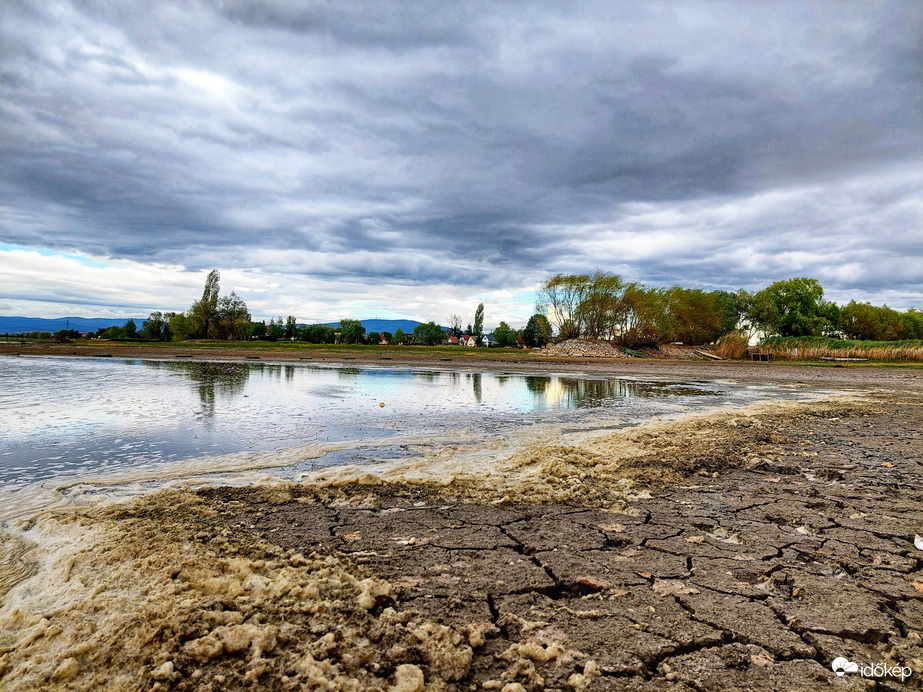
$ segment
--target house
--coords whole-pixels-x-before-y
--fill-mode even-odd
[[[463,335],[460,339],[460,344],[466,346],[471,347],[475,347],[478,345],[476,340],[473,336],[467,335]]]
[[[482,345],[487,348],[492,347],[496,347],[498,342],[494,339],[492,335],[484,335],[481,340]]]
[[[459,344],[459,338],[454,336],[448,335],[446,339],[446,345],[451,345],[458,346]]]

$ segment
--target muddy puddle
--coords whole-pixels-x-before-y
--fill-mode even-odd
[[[818,395],[788,385],[751,385],[722,381],[592,376],[426,368],[225,362],[11,357],[2,359],[0,383],[0,519],[116,489],[129,494],[148,492],[152,486],[197,477],[203,482],[251,482],[271,478],[297,480],[321,468],[344,465],[455,460],[469,467],[537,438],[629,427],[654,418],[772,399],[797,399]]]

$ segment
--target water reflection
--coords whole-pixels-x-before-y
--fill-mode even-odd
[[[146,366],[181,375],[191,380],[198,394],[202,409],[202,416],[209,420],[214,417],[218,395],[231,399],[242,393],[249,379],[252,368],[257,367],[248,364],[205,362],[142,361]],[[287,366],[292,372],[286,372],[286,380],[294,378],[294,366]],[[269,374],[282,366],[269,366]]]
[[[468,429],[489,432],[517,424],[584,421],[593,409],[618,413],[619,420],[640,420],[673,406],[668,397],[688,406],[690,396],[712,396],[715,403],[750,396],[747,389],[720,390],[713,384],[628,381],[614,378],[588,379],[573,375],[476,372],[464,369],[417,369],[397,367],[338,367],[288,363],[70,359],[10,357],[0,369],[0,485],[30,482],[59,475],[245,451],[290,448],[312,442],[377,440],[399,435],[437,435],[443,430]],[[86,396],[89,387],[100,395]]]
[[[615,379],[606,380],[549,376],[526,376],[524,380],[527,388],[537,398],[542,399],[545,406],[554,405],[567,408],[578,408],[597,407],[616,399],[639,397],[663,397],[713,395],[714,391],[670,383],[660,383],[638,382]]]
[[[712,390],[673,383],[660,383],[629,381],[618,379],[592,379],[551,375],[535,375],[487,374],[471,372],[421,370],[397,371],[349,367],[329,368],[261,363],[235,363],[140,361],[147,367],[165,370],[184,376],[194,383],[206,418],[214,417],[219,396],[229,400],[241,394],[253,373],[258,373],[262,382],[295,385],[296,378],[334,378],[354,384],[368,384],[363,380],[378,380],[406,376],[423,383],[446,386],[453,392],[450,396],[455,401],[465,388],[470,391],[473,402],[481,405],[485,399],[485,384],[490,383],[490,397],[508,398],[498,393],[509,384],[523,386],[532,396],[533,404],[527,408],[589,408],[598,407],[614,400],[635,397],[658,397],[714,395]],[[332,398],[342,398],[341,390],[317,391],[320,395]]]
[[[411,374],[417,379],[422,380],[426,382],[434,382],[438,380],[443,374],[438,372],[422,370],[416,370]]]

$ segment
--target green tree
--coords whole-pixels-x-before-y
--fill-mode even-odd
[[[264,319],[261,321],[250,321],[247,326],[247,337],[253,339],[261,339],[265,338],[267,331],[267,326]]]
[[[191,323],[188,317],[183,313],[170,312],[165,315],[169,331],[172,335],[172,341],[182,341],[192,337],[193,331]]]
[[[365,329],[362,325],[361,321],[350,319],[340,319],[340,342],[350,344],[359,344],[364,342]]]
[[[473,326],[471,334],[479,343],[483,333],[484,307],[483,303],[479,303],[475,313]]]
[[[400,345],[404,343],[403,342],[405,337],[405,332],[399,327],[395,332],[392,340],[392,344]]]
[[[100,332],[100,337],[106,339],[112,340],[125,338],[125,332],[124,327],[114,326],[110,326]]]
[[[503,321],[501,321],[498,327],[493,330],[493,337],[499,347],[509,347],[517,344],[517,338],[519,335],[517,331],[511,328]]]
[[[715,291],[710,295],[713,295],[720,318],[721,323],[720,330],[722,335],[737,329],[744,313],[739,294],[733,293],[726,291]]]
[[[196,338],[215,338],[217,329],[217,319],[220,284],[220,273],[216,268],[208,274],[201,299],[193,302],[188,314],[192,335]]]
[[[575,319],[581,331],[581,335],[589,339],[612,339],[615,333],[623,307],[622,298],[627,285],[619,275],[596,270],[592,276],[580,279],[587,281],[580,288],[580,293],[583,297],[577,308]]]
[[[923,339],[923,312],[912,308],[904,313],[903,312],[904,330],[905,338],[910,339]]]
[[[219,299],[215,319],[214,338],[227,339],[244,339],[248,337],[251,316],[245,302],[232,291],[230,295]]]
[[[800,277],[775,282],[755,295],[751,307],[757,313],[750,318],[768,335],[793,336],[817,336],[822,334],[829,323],[829,309],[823,298],[823,288],[816,279]]]
[[[382,340],[383,340],[390,344],[395,342],[393,340],[394,337],[392,333],[385,331],[381,333]]]
[[[415,343],[430,346],[441,344],[445,339],[445,333],[440,326],[436,325],[433,321],[415,326],[413,333]]]
[[[552,327],[550,322],[546,316],[540,313],[536,313],[531,317],[522,332],[523,343],[531,348],[543,347],[552,342]]]
[[[275,342],[284,337],[284,331],[283,321],[281,317],[277,318],[271,318],[269,323],[267,326],[266,335],[267,341]]]
[[[582,327],[580,306],[584,304],[589,293],[593,278],[586,274],[576,275],[568,275],[558,274],[548,278],[539,289],[538,298],[537,313],[550,313],[550,319],[558,326],[559,339],[569,339],[581,336],[583,331]]]
[[[382,334],[376,331],[368,332],[367,339],[368,343],[375,345],[377,345],[381,342]]]
[[[167,323],[163,315],[160,311],[152,311],[147,319],[143,322],[141,330],[139,334],[142,338],[158,341],[165,340],[164,333]]]
[[[329,326],[318,324],[313,324],[303,329],[299,330],[299,338],[303,341],[316,344],[334,343],[336,339],[336,330]]]
[[[726,314],[726,306],[715,292],[708,293],[699,289],[689,289],[675,286],[663,292],[665,310],[663,323],[658,326],[658,334],[663,341],[681,341],[688,344],[703,344],[712,342],[729,331],[728,323],[732,321],[730,315]]]
[[[128,338],[137,338],[138,332],[136,324],[133,319],[129,319],[125,324],[123,328],[125,337]]]
[[[287,339],[292,339],[296,338],[297,334],[297,321],[295,317],[291,315],[287,317],[285,326],[284,337]]]
[[[851,302],[839,310],[838,326],[843,335],[850,339],[884,341],[922,338],[919,326],[920,314],[912,309],[904,313],[894,310],[886,305],[879,307],[866,303]]]

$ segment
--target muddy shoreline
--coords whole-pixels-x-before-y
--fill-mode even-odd
[[[877,680],[878,690],[923,688],[923,553],[913,546],[914,533],[923,533],[923,400],[913,390],[913,371],[891,395],[878,394],[881,370],[841,371],[863,398],[807,404],[781,404],[635,428],[572,446],[549,443],[506,459],[494,475],[463,474],[438,480],[364,476],[245,488],[218,487],[160,492],[123,505],[50,513],[23,532],[19,573],[6,575],[0,602],[0,682],[4,689],[300,690],[764,690],[870,689],[860,675],[835,676],[830,666],[835,657],[913,671],[904,682],[892,676]],[[791,365],[772,372],[798,373]]]

